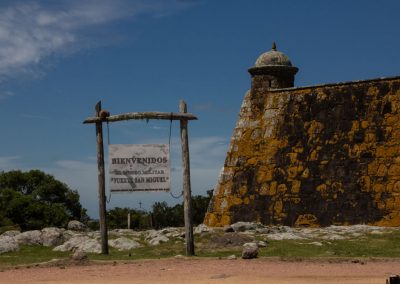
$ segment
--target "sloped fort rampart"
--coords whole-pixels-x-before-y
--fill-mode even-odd
[[[239,221],[254,221],[266,224],[280,224],[292,226],[319,226],[357,224],[370,224],[382,226],[400,226],[400,77],[296,88],[292,87],[297,70],[286,56],[273,46],[272,50],[261,55],[254,66],[248,70],[252,77],[251,89],[245,96],[223,168],[204,221],[208,226],[222,226]]]

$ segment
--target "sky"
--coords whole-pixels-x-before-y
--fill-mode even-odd
[[[400,76],[400,16],[400,2],[396,0],[354,0],[300,1],[234,0],[38,0],[14,1],[0,0],[0,171],[39,169],[53,175],[81,194],[81,202],[92,218],[98,218],[98,196],[95,127],[91,124],[82,124],[83,120],[94,115],[94,106],[99,101],[112,114],[147,111],[178,111],[179,99],[185,100],[191,113],[197,116],[198,120],[189,122],[189,133],[192,195],[205,195],[207,190],[214,188],[223,163],[244,95],[250,86],[250,76],[247,71],[255,62],[259,55],[271,49],[274,40],[278,49],[290,57],[293,65],[299,68],[294,86],[304,86],[396,76]],[[107,208],[126,207],[149,210],[154,202],[166,201],[170,206],[183,200],[171,196],[180,194],[182,181],[179,123],[173,122],[171,128],[172,193],[146,193],[110,194],[106,181]],[[104,126],[106,162],[108,158],[107,144],[138,144],[169,143],[170,121],[148,121],[130,120]]]

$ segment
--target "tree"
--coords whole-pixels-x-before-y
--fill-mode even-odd
[[[72,219],[83,221],[87,221],[88,217],[85,210],[81,205],[79,201],[79,195],[76,190],[72,190],[65,184],[57,180],[52,176],[38,170],[32,170],[28,172],[14,171],[0,173],[0,226],[10,222],[17,224],[24,230],[33,229],[39,229],[48,226],[65,226],[68,221]]]

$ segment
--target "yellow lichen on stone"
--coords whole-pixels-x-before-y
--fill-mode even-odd
[[[308,168],[306,168],[301,175],[302,178],[308,178],[310,176],[310,172]]]
[[[369,122],[367,120],[363,120],[361,123],[361,127],[364,129],[368,127],[369,126]]]
[[[313,150],[310,155],[310,161],[316,161],[318,158],[318,154],[317,150]]]
[[[317,191],[320,192],[320,193],[323,198],[327,198],[328,196],[327,188],[326,184],[320,184],[322,185],[318,185],[316,188]]]
[[[351,131],[354,132],[354,131],[358,131],[360,127],[360,124],[358,120],[353,120],[352,123]]]
[[[239,194],[242,196],[244,196],[247,192],[247,185],[244,185],[240,186],[239,190]]]
[[[301,182],[298,180],[293,180],[291,183],[291,193],[296,194],[300,192],[300,190]]]
[[[231,224],[231,217],[229,215],[225,214],[221,216],[221,218],[220,222],[221,226],[225,226]]]
[[[283,204],[281,200],[277,200],[279,201],[276,201],[274,205],[274,209],[275,213],[279,215],[282,211],[283,207]]]
[[[253,166],[257,164],[259,160],[259,158],[257,157],[253,157],[247,160],[247,162],[248,165],[253,165]]]
[[[291,166],[293,167],[289,167],[287,171],[288,173],[288,178],[293,179],[297,176],[298,167],[296,166]]]
[[[260,167],[258,172],[257,173],[257,182],[260,183],[268,181],[271,181],[273,177],[273,169],[270,168],[265,166],[261,166],[263,167]]]
[[[381,177],[386,176],[387,172],[387,169],[385,165],[384,164],[380,164],[379,166],[376,174]]]
[[[373,187],[374,192],[384,192],[385,190],[385,186],[382,184],[374,184]]]
[[[205,216],[204,223],[208,225],[209,226],[213,227],[217,226],[218,220],[214,213],[207,212]]]
[[[304,215],[299,215],[296,221],[295,222],[295,226],[302,227],[319,227],[318,220],[316,216],[312,214],[302,214]]]
[[[278,188],[278,193],[283,193],[287,191],[287,186],[284,184],[279,184],[277,190]]]

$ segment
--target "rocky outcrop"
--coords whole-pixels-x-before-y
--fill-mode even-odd
[[[68,230],[77,231],[84,232],[82,231],[87,231],[87,226],[84,224],[78,221],[74,220],[73,220],[69,222],[67,226]]]
[[[118,237],[120,238],[109,240],[109,242],[108,242],[110,246],[117,249],[121,251],[127,250],[131,250],[142,246],[141,244],[134,240],[130,239],[126,237]]]
[[[284,226],[267,226],[257,223],[246,223],[241,222],[233,224],[226,228],[213,228],[209,230],[204,226],[200,226],[195,237],[201,241],[195,246],[211,249],[227,248],[232,249],[238,249],[248,243],[254,243],[260,249],[267,247],[270,240],[278,241],[283,240],[298,240],[302,243],[316,246],[337,240],[358,239],[370,235],[382,235],[396,231],[400,228],[389,228],[363,225],[345,226],[332,226],[324,228],[296,228]],[[101,253],[100,236],[99,231],[85,232],[79,232],[56,228],[46,228],[40,231],[29,231],[22,233],[15,231],[9,231],[0,235],[0,254],[19,250],[20,246],[31,245],[40,245],[53,247],[55,251],[94,253]],[[184,228],[168,228],[160,230],[135,231],[131,230],[109,230],[109,246],[115,249],[123,251],[133,251],[139,247],[175,244],[184,244]]]
[[[63,244],[54,248],[53,250],[56,251],[80,251],[90,253],[101,253],[101,247],[100,242],[96,240],[84,235],[80,235],[72,238]]]
[[[9,252],[18,251],[19,249],[19,245],[18,243],[13,237],[5,235],[6,236],[1,235],[0,238],[0,254]]]

